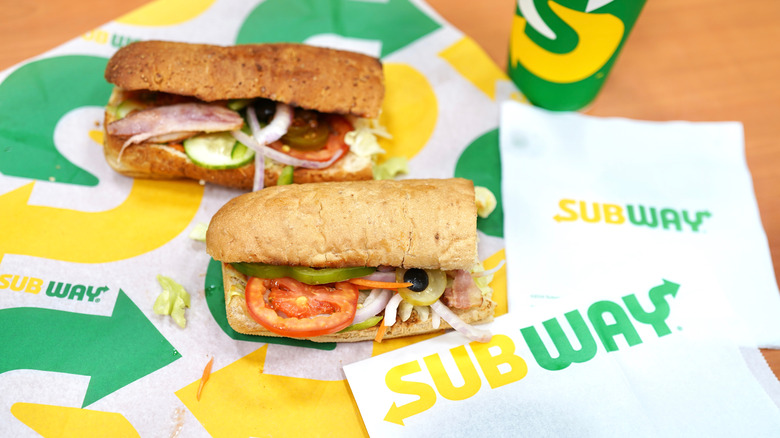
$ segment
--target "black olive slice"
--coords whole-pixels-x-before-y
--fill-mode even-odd
[[[413,284],[407,288],[410,290],[416,292],[420,292],[424,290],[428,287],[429,281],[428,276],[424,269],[413,268],[406,271],[403,278],[404,282],[411,283]]]

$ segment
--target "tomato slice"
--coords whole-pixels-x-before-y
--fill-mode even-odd
[[[340,149],[346,153],[350,147],[345,143],[344,138],[347,133],[353,130],[351,123],[345,118],[341,116],[332,114],[322,116],[324,120],[330,127],[330,133],[325,144],[321,149],[313,150],[305,150],[293,148],[286,149],[281,141],[277,141],[267,145],[274,149],[296,158],[311,161],[327,161],[333,157]]]
[[[288,277],[273,279],[263,279],[255,277],[249,277],[246,288],[246,303],[250,314],[257,322],[270,331],[283,336],[298,338],[318,336],[337,332],[350,325],[355,315],[359,293],[358,287],[346,282],[340,282],[324,285],[308,285]]]

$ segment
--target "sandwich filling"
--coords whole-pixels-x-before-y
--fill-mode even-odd
[[[423,324],[430,320],[433,329],[442,329],[441,320],[470,339],[485,342],[490,339],[490,334],[462,320],[457,313],[467,309],[480,308],[485,300],[490,301],[492,292],[488,285],[498,267],[486,272],[480,265],[471,270],[406,269],[381,267],[377,268],[365,267],[320,269],[247,263],[233,263],[228,265],[239,278],[243,287],[230,288],[227,300],[238,299],[245,300],[247,310],[252,319],[271,332],[285,337],[306,338],[377,327],[383,330],[412,319]]]
[[[308,169],[325,169],[349,155],[373,161],[384,152],[377,142],[377,136],[390,137],[374,120],[325,113],[296,107],[262,98],[204,102],[195,98],[161,92],[143,91],[129,91],[116,88],[112,101],[118,103],[107,106],[107,134],[124,140],[117,161],[121,161],[122,153],[129,147],[143,147],[148,144],[163,145],[187,156],[194,164],[211,169],[228,169],[248,166],[254,163],[256,169],[277,166]],[[265,185],[263,171],[256,171],[253,186],[256,191]]]

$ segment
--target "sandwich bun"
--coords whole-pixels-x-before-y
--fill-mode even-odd
[[[230,99],[265,98],[306,109],[349,116],[372,118],[378,117],[384,96],[384,80],[381,62],[376,58],[353,52],[290,43],[223,46],[162,41],[139,41],[120,48],[109,61],[105,71],[106,80],[115,85],[106,108],[103,127],[118,119],[112,108],[140,92],[158,92],[173,96],[177,101],[192,102],[202,101],[223,104]],[[127,138],[104,134],[104,155],[109,166],[117,172],[134,178],[165,179],[187,178],[247,190],[252,189],[255,169],[254,163],[231,169],[210,169],[195,164],[181,150],[166,144],[144,142],[122,149]],[[349,152],[328,168],[318,169],[295,168],[292,182],[299,183],[366,180],[373,178],[373,161]],[[275,185],[284,166],[277,163],[267,162],[264,172],[265,185]]]
[[[161,41],[140,41],[122,47],[110,58],[105,71],[105,80],[125,90],[148,90],[193,97],[206,102],[234,99],[264,98],[298,107],[327,113],[348,114],[369,118],[378,117],[384,96],[382,63],[376,58],[353,52],[299,44],[285,43],[254,44],[227,46]]]
[[[465,179],[380,180],[276,186],[238,196],[229,201],[212,217],[207,233],[207,252],[215,259],[226,263],[243,262],[322,268],[335,268],[361,266],[377,267],[381,266],[446,270],[469,269],[477,263],[476,207],[473,183]]]
[[[355,267],[359,266],[453,270],[470,270],[478,264],[476,222],[477,217],[473,182],[465,179],[446,179],[394,180],[345,182],[279,186],[241,195],[225,204],[212,218],[206,235],[207,253],[222,263],[223,283],[228,323],[236,332],[253,335],[276,336],[252,318],[248,311],[245,296],[247,277],[235,269],[230,263],[243,262],[322,268]],[[382,338],[392,338],[443,331],[452,327],[442,319],[440,326],[434,328],[431,318],[423,318],[415,308],[405,322],[399,316]],[[463,309],[450,309],[465,323],[479,323],[491,321],[496,307],[489,295],[483,295],[479,305]],[[375,339],[377,327],[363,329],[306,338],[318,342],[353,342]]]

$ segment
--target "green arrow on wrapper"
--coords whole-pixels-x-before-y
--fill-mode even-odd
[[[120,289],[112,316],[88,315],[49,309],[23,307],[0,310],[0,332],[5,336],[0,348],[0,374],[13,370],[28,369],[91,376],[82,406],[85,407],[121,388],[179,359],[181,355],[159,332],[125,293]]]

